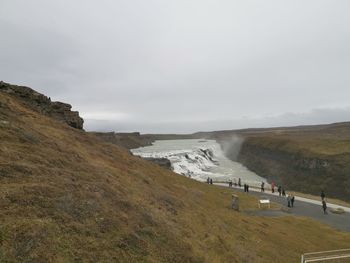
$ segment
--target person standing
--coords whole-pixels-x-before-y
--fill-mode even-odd
[[[291,197],[289,194],[287,197],[287,206],[290,207],[291,207]]]
[[[264,187],[265,183],[263,181],[261,184],[261,192],[264,192]]]
[[[286,195],[285,190],[286,189],[282,188],[282,196],[285,197]]]
[[[238,181],[238,186],[241,187],[241,178],[239,178]]]
[[[212,178],[210,178],[210,179],[210,183],[212,186],[213,182]]]
[[[320,197],[321,195],[321,197],[322,202],[325,198],[325,194],[323,190],[322,189],[321,193]]]
[[[327,210],[327,205],[325,201],[326,200],[322,200],[322,206],[324,213],[324,214],[328,214],[326,210]]]
[[[210,182],[210,178],[208,176],[207,180],[207,184],[211,183]]]
[[[278,186],[278,190],[279,196],[281,196],[282,190],[281,191],[281,186]]]
[[[275,182],[272,182],[271,186],[271,190],[273,194],[275,190],[274,191],[275,186]]]
[[[291,197],[291,207],[294,207],[295,196],[293,194]]]

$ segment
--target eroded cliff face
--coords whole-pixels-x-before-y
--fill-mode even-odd
[[[273,181],[277,184],[283,185],[287,190],[291,190],[318,195],[321,190],[325,190],[328,196],[350,201],[350,180],[348,174],[349,167],[344,160],[349,159],[349,156],[334,156],[305,154],[301,151],[295,150],[294,152],[281,150],[278,146],[267,147],[259,144],[258,140],[247,138],[244,142],[238,155],[237,161],[243,164],[248,168],[261,176],[267,178],[269,182]]]
[[[138,132],[125,133],[107,132],[90,132],[93,134],[103,140],[107,142],[115,144],[123,147],[127,149],[132,149],[151,145],[154,141],[155,140],[151,137],[146,135],[142,135]]]
[[[79,112],[75,111],[71,111],[72,105],[60,102],[52,102],[50,98],[44,95],[39,93],[28,87],[23,86],[19,86],[13,85],[0,81],[0,92],[4,92],[21,99],[28,106],[36,111],[41,113],[45,115],[66,123],[70,126],[77,129],[83,129],[84,120],[79,116]]]

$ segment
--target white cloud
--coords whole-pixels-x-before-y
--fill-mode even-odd
[[[129,118],[130,117],[129,115],[125,113],[115,112],[103,112],[95,111],[93,112],[85,112],[80,115],[84,118],[84,119],[108,121],[121,121]]]

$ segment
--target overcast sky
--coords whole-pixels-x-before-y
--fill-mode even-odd
[[[134,131],[160,133],[175,132],[180,133],[209,130],[325,123],[350,120],[350,0],[297,0],[289,1],[211,0],[122,0],[0,0],[0,79],[11,83],[29,86],[53,99],[70,103],[84,117],[86,130],[97,130]]]

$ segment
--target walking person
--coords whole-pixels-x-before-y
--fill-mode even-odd
[[[261,192],[264,192],[264,187],[265,183],[263,181],[261,184]]]
[[[321,197],[322,202],[325,198],[325,194],[323,190],[322,189],[321,193],[320,197],[321,195]]]
[[[286,189],[282,188],[282,196],[285,197],[286,195],[285,190]]]
[[[210,178],[210,179],[210,183],[212,186],[213,182],[212,178]]]
[[[279,196],[281,196],[282,190],[281,186],[278,186],[278,190]]]
[[[325,200],[322,200],[322,206],[324,214],[328,214],[326,210],[327,210],[327,205]]]
[[[294,207],[295,196],[293,194],[291,197],[291,207]]]
[[[246,188],[247,186],[247,193],[249,193],[249,185],[247,184]]]
[[[247,192],[247,186],[248,185],[244,184],[244,192]]]

